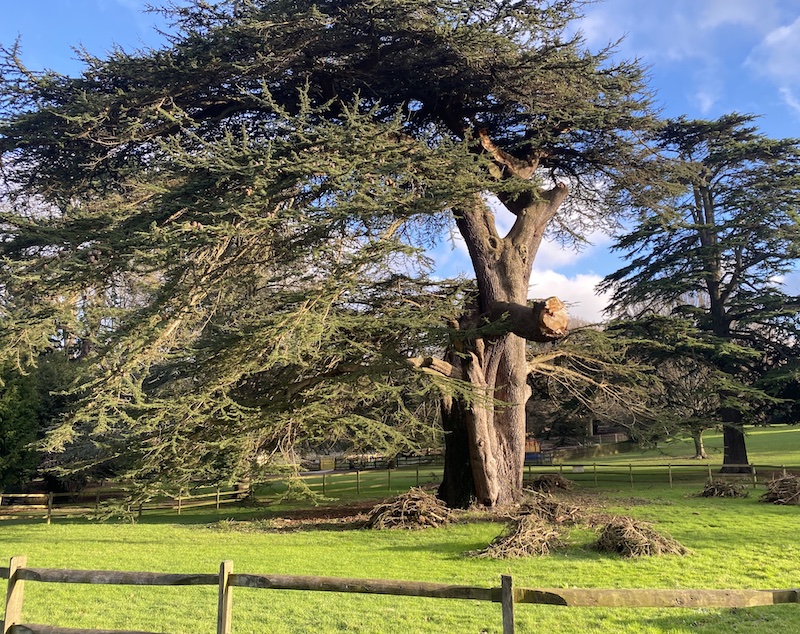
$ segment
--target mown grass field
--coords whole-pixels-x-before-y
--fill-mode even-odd
[[[220,519],[270,518],[281,513],[278,507],[186,511],[181,515],[147,512],[139,524],[58,520],[49,526],[40,521],[0,523],[0,558],[26,553],[31,567],[75,568],[214,573],[222,560],[233,559],[236,572],[245,572],[395,579],[498,586],[500,574],[511,574],[519,587],[717,588],[790,588],[800,586],[800,544],[796,538],[800,509],[758,503],[758,492],[745,499],[698,498],[696,484],[593,487],[583,482],[578,494],[599,504],[604,512],[624,514],[654,522],[658,529],[669,533],[692,551],[689,555],[629,560],[596,552],[590,547],[595,537],[588,529],[575,529],[567,537],[567,549],[541,558],[507,561],[468,558],[463,553],[483,547],[503,529],[501,523],[484,521],[425,531],[307,530],[293,532],[235,531],[220,529]],[[465,601],[240,589],[234,590],[234,633],[347,632],[369,633],[410,632],[445,632],[500,633],[500,605]],[[25,594],[25,621],[63,626],[146,630],[191,634],[215,631],[216,589],[212,587],[146,588],[27,583]],[[599,609],[517,605],[517,632],[760,633],[800,632],[800,605],[739,609]],[[800,429],[786,428],[752,433],[748,439],[752,462],[766,462],[762,455],[781,456],[777,464],[800,464]],[[619,457],[627,463],[633,455]]]

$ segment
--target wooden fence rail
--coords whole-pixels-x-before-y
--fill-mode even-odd
[[[584,607],[639,608],[648,607],[711,608],[716,607],[737,608],[800,603],[798,589],[777,590],[635,589],[550,589],[514,588],[511,576],[502,575],[500,587],[488,588],[423,582],[261,574],[234,574],[232,561],[222,562],[218,574],[193,574],[36,568],[28,568],[25,556],[12,557],[8,568],[0,568],[0,578],[8,579],[4,621],[0,623],[0,633],[5,634],[158,634],[153,632],[66,628],[50,625],[22,623],[22,611],[25,582],[36,582],[159,586],[218,585],[217,634],[231,634],[233,587],[391,595],[494,602],[502,605],[503,634],[514,634],[514,605],[523,603],[542,604],[566,607]]]
[[[752,487],[765,486],[775,477],[800,473],[800,467],[781,465],[727,465],[741,469],[742,473],[720,473],[723,465],[698,462],[690,463],[635,464],[627,463],[575,462],[550,465],[526,464],[525,477],[528,481],[543,474],[558,473],[587,486],[598,486],[602,483],[634,488],[638,484],[663,482],[673,486],[676,482],[701,484],[705,480],[737,480]],[[100,501],[98,493],[94,507],[58,503],[58,499],[75,498],[75,493],[57,493],[21,494],[0,492],[0,519],[25,518],[43,518],[49,523],[57,516],[91,515],[99,509]],[[313,472],[302,474],[310,488],[326,495],[346,491],[362,494],[391,493],[393,479],[396,483],[400,478],[389,469],[382,473],[378,471],[366,472],[359,471]],[[218,489],[212,492],[180,495],[142,503],[135,510],[140,516],[143,511],[171,510],[180,515],[186,509],[214,505],[218,510],[222,505],[240,502],[247,491]],[[399,484],[401,488],[421,484],[419,468],[404,472],[407,477]],[[125,492],[121,489],[116,499],[123,500]],[[3,505],[4,500],[15,504]]]
[[[46,493],[28,494],[0,492],[0,519],[25,519],[44,518],[49,525],[54,517],[90,516],[100,510],[100,500],[98,495],[93,506],[87,506],[85,499],[82,504],[71,503],[59,504],[58,499],[72,500],[77,497],[88,498],[93,496],[73,493]],[[241,502],[244,492],[240,490],[223,491],[219,489],[211,493],[179,495],[172,498],[140,503],[135,509],[140,517],[144,510],[173,510],[179,515],[186,509],[201,507],[214,506],[218,509],[223,505]],[[121,491],[113,499],[124,500],[125,491]]]

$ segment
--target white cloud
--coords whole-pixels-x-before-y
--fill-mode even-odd
[[[765,75],[776,81],[782,86],[793,85],[800,85],[800,16],[793,23],[776,28],[769,32],[763,40],[751,53],[746,62],[747,66],[760,74]]]
[[[800,115],[800,98],[796,95],[794,91],[787,87],[781,87],[780,90],[781,95],[785,103],[798,115]]]
[[[744,26],[760,30],[773,23],[778,19],[778,8],[774,0],[754,2],[753,0],[707,0],[700,15],[699,25],[704,28],[714,28],[724,25],[735,25]]]
[[[568,305],[569,314],[573,317],[579,317],[594,323],[603,320],[602,312],[608,302],[607,296],[596,294],[595,287],[601,281],[602,277],[594,274],[580,274],[570,277],[549,269],[543,270],[535,269],[531,279],[532,284],[529,290],[529,298],[545,298],[551,296],[556,296]]]
[[[720,91],[712,86],[703,86],[696,91],[693,97],[693,100],[702,114],[709,114],[718,100],[720,95]]]

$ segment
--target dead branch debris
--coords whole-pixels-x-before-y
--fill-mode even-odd
[[[552,550],[565,546],[560,538],[560,530],[556,527],[536,515],[529,514],[520,516],[512,521],[510,525],[483,550],[469,552],[468,555],[480,558],[506,559],[548,555]]]
[[[375,506],[370,513],[366,528],[375,529],[418,529],[444,526],[454,521],[454,516],[444,503],[435,496],[420,488],[412,488],[407,492]]]
[[[573,483],[561,475],[562,474],[544,474],[537,477],[530,483],[530,490],[549,493],[559,490],[567,491],[573,489]]]
[[[734,482],[722,480],[707,481],[704,490],[698,495],[701,497],[718,497],[743,498],[748,496],[749,492],[744,484],[740,482]]]
[[[800,477],[791,475],[782,477],[771,480],[767,484],[767,491],[759,497],[761,502],[783,505],[796,505],[800,504]]]
[[[557,500],[551,494],[547,494],[531,490],[525,490],[526,498],[519,510],[519,515],[532,515],[552,524],[576,524],[584,519],[580,508]]]
[[[689,551],[678,542],[669,536],[658,533],[649,523],[638,521],[628,517],[616,517],[602,529],[595,547],[602,552],[609,552],[616,553],[624,557],[636,557],[669,554],[684,555]]]

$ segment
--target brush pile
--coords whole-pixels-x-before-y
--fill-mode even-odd
[[[527,497],[526,501],[522,505],[519,512],[520,515],[531,515],[553,524],[575,524],[582,520],[581,509],[576,506],[564,503],[557,500],[551,495],[533,491],[526,491]]]
[[[775,479],[767,483],[767,491],[759,498],[763,502],[782,505],[796,505],[800,504],[800,477],[796,476],[788,475],[783,477]]]
[[[669,536],[662,535],[653,529],[651,525],[645,522],[640,522],[628,517],[616,517],[611,520],[601,532],[596,547],[599,551],[616,553],[625,557],[635,557],[668,554],[683,555],[687,553],[687,549]]]
[[[701,497],[719,497],[742,498],[747,497],[749,493],[743,483],[720,480],[715,481],[711,480],[706,483],[705,489],[700,494]]]
[[[502,534],[495,538],[485,549],[468,553],[472,556],[482,558],[507,559],[535,556],[541,556],[549,554],[552,550],[563,546],[558,529],[536,515],[521,515],[513,520]]]
[[[418,529],[444,526],[454,521],[454,516],[441,500],[420,488],[412,488],[406,493],[393,498],[374,507],[370,513],[366,528],[377,529]]]
[[[546,493],[551,493],[558,490],[571,490],[573,486],[573,483],[559,474],[544,474],[535,478],[529,487],[534,491]]]

